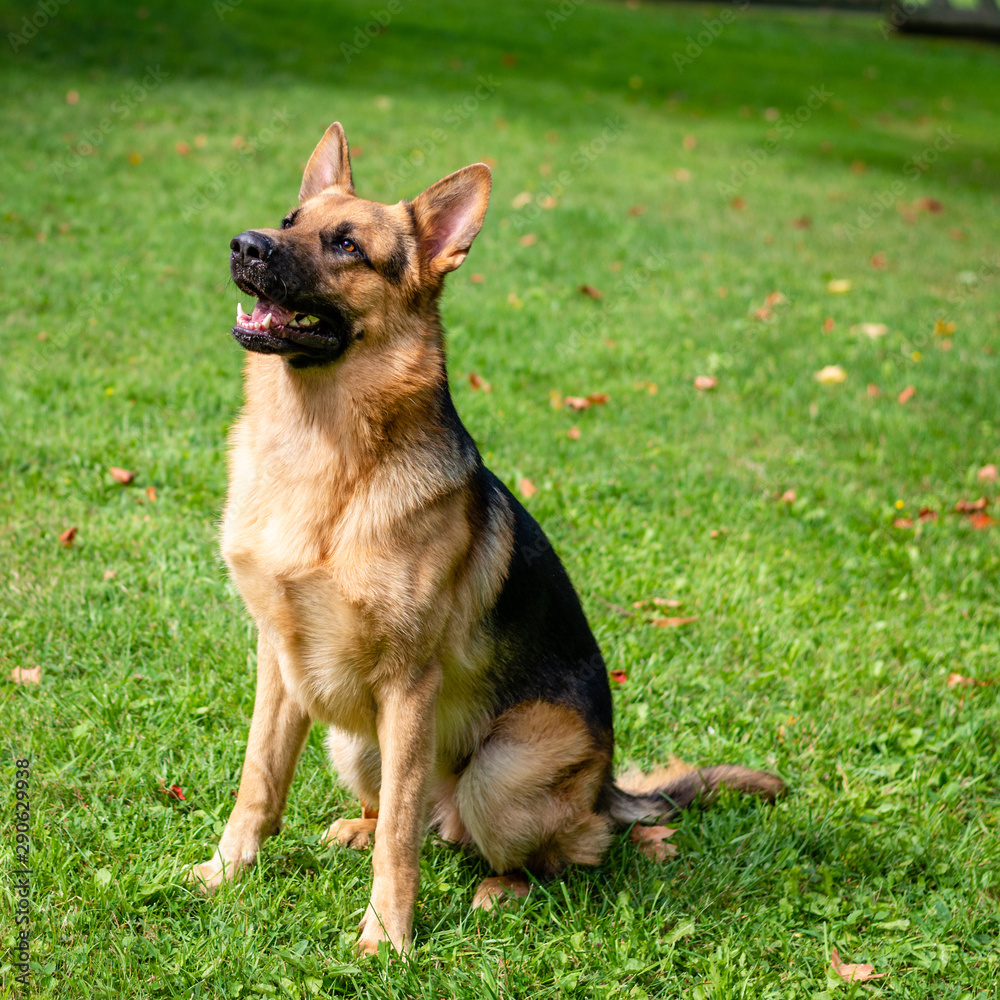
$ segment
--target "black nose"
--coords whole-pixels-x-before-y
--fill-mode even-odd
[[[274,248],[274,242],[267,236],[257,231],[245,231],[233,239],[230,244],[232,256],[244,265],[253,260],[267,261]]]

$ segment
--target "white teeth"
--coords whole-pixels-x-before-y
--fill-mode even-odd
[[[272,314],[268,313],[264,319],[261,324],[262,329],[267,330],[270,328],[272,321]]]

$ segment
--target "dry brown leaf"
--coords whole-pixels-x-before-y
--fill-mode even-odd
[[[583,410],[590,407],[591,403],[589,399],[584,397],[567,396],[563,401],[564,405],[567,406],[576,412]]]
[[[491,385],[480,376],[474,372],[470,372],[468,376],[470,384],[473,390],[476,391],[491,392]]]
[[[518,487],[519,491],[525,499],[529,499],[538,492],[537,488],[527,477],[523,477],[519,480]]]
[[[718,383],[718,379],[713,376],[697,376],[694,380],[694,386],[698,391],[707,392],[715,389]]]
[[[897,398],[900,404],[906,404],[916,393],[916,388],[912,385],[908,385],[900,392]]]
[[[875,973],[873,964],[855,964],[845,963],[841,960],[836,947],[831,947],[831,967],[834,973],[845,981],[854,981],[861,982],[873,979],[883,978],[887,973]]]
[[[40,665],[33,668],[14,667],[11,672],[10,678],[14,683],[21,684],[31,684],[36,685],[40,684],[41,669]]]
[[[1000,477],[997,466],[993,464],[989,464],[980,468],[977,473],[977,479],[982,482],[997,482]]]
[[[915,206],[918,210],[923,210],[933,214],[940,214],[944,210],[943,205],[939,200],[928,197],[916,199]]]
[[[812,224],[812,220],[810,216],[804,215],[793,220],[791,224],[794,229],[804,230],[810,228]]]
[[[185,156],[189,154],[191,150],[191,148],[189,144],[183,141],[176,142],[175,149],[179,155]]]
[[[638,217],[642,215],[646,212],[646,205],[638,204],[630,207],[628,211],[628,216],[633,217]]]
[[[587,401],[592,405],[604,405],[610,400],[610,396],[607,393],[593,392],[587,396]]]
[[[581,433],[579,427],[575,426],[571,426],[567,431],[567,437],[572,440],[579,440]]]
[[[125,469],[117,467],[111,467],[109,471],[113,479],[117,482],[124,485],[130,484],[135,479],[135,473]]]
[[[683,137],[683,144],[684,148],[691,150],[695,149],[697,145],[697,140],[695,136],[690,134],[688,134]]]
[[[580,293],[595,300],[599,300],[603,297],[601,292],[596,288],[589,284],[582,284],[578,287]]]
[[[533,233],[529,233],[520,238],[519,242],[522,247],[529,247],[533,245],[537,242],[537,235]]]
[[[682,601],[675,599],[666,599],[657,597],[653,597],[652,602],[655,606],[675,608],[682,606]]]
[[[780,500],[785,503],[792,504],[796,501],[796,493],[794,489],[788,489],[781,495]]]
[[[146,487],[146,494],[148,499],[152,502],[157,502],[157,493],[155,488],[152,484]]]
[[[960,686],[963,687],[986,686],[988,682],[979,680],[969,677],[962,676],[956,672],[953,672],[948,675],[946,682],[948,689]]]
[[[737,196],[732,199],[730,203],[731,207],[735,209],[740,210],[744,209],[746,205],[746,202],[744,198],[740,196]]]
[[[882,252],[876,252],[870,259],[870,265],[877,270],[881,270],[885,268],[887,263],[886,255]]]
[[[475,272],[469,275],[469,279],[471,283],[479,284],[484,282],[486,277],[481,273]]]
[[[971,514],[977,513],[985,510],[989,502],[985,495],[974,501],[970,501],[962,499],[957,502],[954,508],[955,512]]]
[[[670,627],[677,627],[698,621],[698,616],[691,616],[683,617],[675,616],[673,617],[654,618],[652,622],[654,626],[663,628]]]
[[[896,518],[893,522],[894,527],[902,529],[909,529],[914,527],[914,523],[912,519],[908,518]]]
[[[937,520],[939,516],[937,512],[932,509],[927,507],[924,507],[919,510],[918,517],[919,521],[924,522]]]
[[[671,828],[664,826],[651,826],[635,825],[630,834],[630,840],[642,854],[651,860],[661,862],[665,861],[678,854],[677,846],[665,842],[677,832],[677,828]]]
[[[67,529],[59,535],[59,541],[64,547],[69,548],[73,545],[78,529],[74,526]]]

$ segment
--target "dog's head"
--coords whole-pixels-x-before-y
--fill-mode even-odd
[[[297,208],[289,212],[278,229],[247,230],[231,240],[230,270],[236,285],[258,301],[249,315],[239,307],[232,335],[248,350],[285,356],[294,367],[316,366],[338,359],[348,350],[363,350],[363,339],[378,341],[388,336],[414,312],[437,298],[446,274],[461,265],[481,227],[488,203],[491,181],[490,169],[482,162],[463,168],[431,186],[414,200],[385,205],[355,197],[347,139],[339,122],[329,127],[305,167]]]

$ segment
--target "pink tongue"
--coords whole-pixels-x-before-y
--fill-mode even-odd
[[[265,299],[259,299],[254,308],[252,314],[253,321],[261,324],[270,312],[272,325],[283,326],[292,320],[296,314],[281,306]]]

